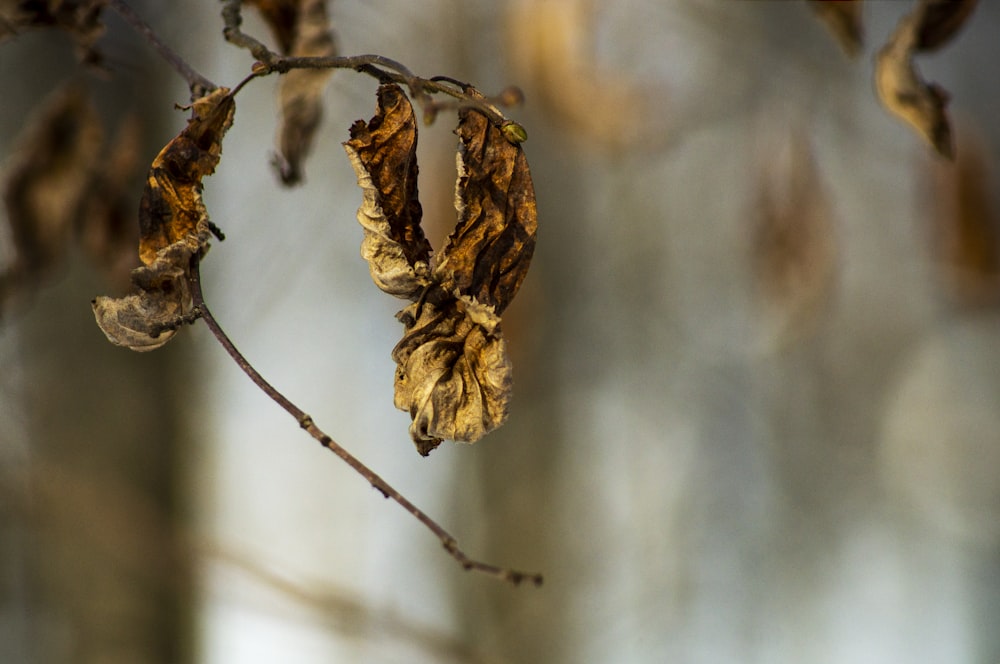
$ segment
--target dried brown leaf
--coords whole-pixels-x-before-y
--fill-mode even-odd
[[[826,25],[846,54],[851,57],[857,56],[863,47],[864,35],[862,20],[862,0],[809,0],[810,5],[817,15]]]
[[[494,308],[498,315],[504,311],[518,290],[526,274],[534,250],[537,227],[537,211],[532,181],[522,146],[507,140],[500,129],[492,124],[481,112],[463,108],[459,113],[460,124],[457,130],[460,140],[455,204],[459,214],[458,224],[434,262],[433,271],[435,279],[446,291]]]
[[[937,0],[924,0],[914,11],[903,17],[888,42],[879,52],[876,59],[875,83],[880,100],[891,113],[911,126],[940,154],[948,158],[953,158],[953,145],[951,127],[945,111],[949,98],[945,90],[933,83],[926,83],[921,77],[913,61],[915,54],[921,50],[921,41],[926,39],[935,44],[943,39],[942,35],[950,37],[957,28],[930,28],[930,23],[937,15]],[[926,30],[931,36],[923,36]]]
[[[88,196],[91,179],[98,165],[102,133],[99,117],[88,95],[80,87],[70,86],[59,91],[46,101],[36,120],[30,123],[23,133],[4,178],[3,197],[7,217],[9,242],[4,242],[10,252],[0,276],[0,310],[15,295],[29,285],[34,285],[62,261],[73,229],[80,215],[81,205]]]
[[[535,199],[528,167],[519,140],[512,141],[479,110],[460,109],[458,171],[456,190],[457,226],[429,270],[430,247],[420,227],[421,209],[417,199],[416,124],[412,108],[402,89],[394,84],[379,87],[377,112],[370,122],[356,121],[345,147],[365,196],[357,218],[366,231],[362,249],[376,284],[384,291],[414,301],[397,315],[404,326],[404,336],[392,353],[397,364],[394,405],[412,415],[410,432],[419,453],[426,455],[444,439],[474,442],[503,423],[508,413],[512,370],[500,328],[500,315],[522,285],[534,247],[537,225]],[[523,140],[523,130],[513,137]]]
[[[351,138],[344,146],[364,194],[364,201],[356,216],[365,231],[361,254],[369,264],[372,279],[380,289],[397,297],[413,299],[429,284],[428,269],[430,246],[420,226],[422,209],[418,199],[416,150],[417,144],[416,124],[412,106],[401,88],[393,83],[378,87],[376,115],[367,124],[359,120],[350,129]]]
[[[394,402],[397,408],[410,412],[412,420],[410,433],[419,453],[425,456],[444,439],[467,442],[474,442],[503,423],[507,416],[512,379],[506,344],[498,329],[499,318],[490,311],[448,298],[440,308],[429,302],[416,302],[400,312],[399,317],[405,324],[404,337],[394,349],[392,355],[397,364]]]
[[[279,91],[279,102],[282,120],[278,130],[278,152],[275,156],[275,165],[284,184],[293,185],[302,181],[303,163],[311,150],[315,135],[322,118],[322,95],[332,70],[328,69],[295,69],[283,76]],[[255,5],[264,17],[278,41],[283,54],[298,57],[325,57],[336,55],[336,43],[331,29],[325,0],[255,0],[251,4]]]
[[[139,216],[140,235],[139,256],[144,265],[132,271],[133,293],[123,298],[97,297],[93,305],[98,324],[112,343],[140,351],[152,350],[165,344],[176,331],[168,327],[191,312],[192,302],[187,280],[191,259],[207,251],[210,227],[207,211],[201,197],[202,179],[213,172],[220,159],[222,138],[232,123],[235,106],[228,89],[220,88],[193,103],[193,116],[183,130],[165,146],[153,161],[140,205]]]
[[[101,64],[101,56],[94,46],[104,32],[104,27],[99,18],[106,0],[35,0],[30,2],[10,0],[0,1],[0,40],[17,34],[25,29],[44,28],[56,28],[71,33],[75,40],[80,60],[88,64]]]

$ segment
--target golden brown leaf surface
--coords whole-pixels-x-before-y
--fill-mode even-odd
[[[520,144],[510,142],[481,112],[464,108],[459,114],[458,181],[456,187],[457,226],[428,270],[430,247],[420,227],[421,209],[417,200],[416,125],[411,105],[398,85],[382,85],[379,90],[376,114],[369,123],[356,122],[345,146],[365,196],[357,218],[365,230],[362,251],[376,284],[387,292],[414,302],[397,315],[404,326],[403,338],[392,352],[397,365],[394,404],[412,415],[410,432],[419,452],[425,456],[444,439],[474,442],[503,423],[507,415],[511,384],[511,368],[500,326],[500,315],[517,292],[525,276],[534,248],[537,226],[535,198],[528,167]]]
[[[975,3],[962,1],[922,0],[919,6],[901,19],[890,39],[877,55],[875,79],[876,87],[881,102],[891,113],[911,126],[942,156],[953,158],[954,152],[951,126],[945,110],[949,99],[947,92],[937,84],[925,82],[920,75],[913,60],[918,52],[935,49],[953,37],[972,11]]]
[[[144,265],[132,271],[133,292],[122,298],[97,297],[92,305],[98,324],[112,343],[140,351],[152,350],[165,344],[174,334],[174,329],[164,329],[191,311],[192,303],[187,279],[192,258],[207,251],[210,234],[208,214],[201,197],[202,179],[213,172],[221,157],[221,140],[232,123],[235,105],[226,88],[220,88],[196,101],[193,106],[193,116],[183,130],[165,146],[153,161],[140,205],[139,216],[140,236],[139,255]]]
[[[459,126],[456,132],[460,139],[458,162],[458,179],[455,204],[459,214],[458,223],[435,262],[433,270],[435,278],[445,290],[493,307],[498,316],[504,311],[517,292],[526,274],[534,250],[537,227],[537,214],[534,190],[525,155],[520,145],[512,143],[482,114],[469,108],[459,111]]]
[[[425,456],[444,439],[467,442],[474,442],[503,423],[507,417],[512,378],[506,343],[498,329],[499,317],[486,315],[479,319],[466,302],[447,298],[439,307],[431,303],[417,301],[398,314],[405,327],[404,335],[391,354],[397,364],[394,402],[397,408],[409,412],[412,419],[410,433],[419,453]]]

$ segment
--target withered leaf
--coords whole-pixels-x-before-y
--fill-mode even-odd
[[[187,280],[192,258],[207,251],[210,234],[208,214],[201,196],[202,178],[213,173],[221,156],[221,141],[232,122],[235,106],[227,88],[220,88],[193,103],[193,116],[183,130],[165,146],[153,161],[140,204],[139,217],[140,235],[139,256],[144,265],[132,271],[133,292],[122,298],[97,297],[92,305],[98,324],[112,343],[138,351],[152,350],[166,344],[176,330],[165,328],[191,312],[192,302]]]
[[[25,129],[5,174],[3,188],[3,199],[9,226],[4,233],[10,240],[4,242],[10,252],[0,273],[0,312],[4,309],[13,296],[36,283],[61,262],[73,229],[81,213],[81,207],[89,195],[90,182],[97,168],[102,138],[101,124],[97,112],[85,90],[76,86],[69,86],[57,92],[45,102],[36,120]]]
[[[375,282],[382,290],[414,302],[396,315],[404,326],[404,335],[391,354],[397,363],[394,404],[411,415],[410,433],[419,453],[425,456],[444,439],[473,443],[503,423],[507,415],[511,384],[511,368],[500,326],[500,314],[509,304],[524,279],[534,247],[537,224],[535,197],[526,159],[518,141],[513,142],[481,112],[468,108],[460,109],[458,171],[456,190],[457,225],[429,270],[430,247],[420,227],[421,209],[417,200],[416,126],[412,108],[399,85],[384,85],[379,88],[377,112],[370,122],[357,121],[345,146],[365,196],[357,218],[366,231],[362,249]],[[478,93],[471,89],[466,92],[479,99]]]
[[[941,26],[952,25],[948,20],[943,20],[939,0],[923,0],[913,12],[903,17],[887,43],[879,52],[876,59],[875,83],[880,100],[891,113],[911,126],[940,154],[948,158],[953,158],[953,144],[951,127],[945,109],[949,99],[947,92],[936,84],[924,82],[913,61],[915,54],[923,48],[924,42],[936,45],[955,33],[956,27],[934,27],[934,22]]]
[[[416,150],[417,144],[416,122],[412,106],[401,88],[393,83],[378,88],[376,114],[367,124],[359,120],[350,129],[351,138],[344,146],[364,194],[364,201],[356,216],[365,232],[360,253],[368,263],[373,282],[382,290],[397,297],[413,299],[429,284],[428,269],[430,246],[420,226],[422,209],[418,199]]]
[[[53,27],[71,33],[75,40],[80,60],[88,64],[101,64],[101,56],[94,46],[104,32],[104,27],[99,18],[106,0],[39,0],[27,1],[5,0],[0,2],[0,40],[16,34],[25,29]]]
[[[278,131],[278,152],[275,156],[275,165],[284,185],[294,185],[302,180],[304,162],[310,151],[322,117],[322,95],[332,69],[295,69],[283,75],[279,90],[279,101],[282,118]],[[254,0],[253,4],[260,10],[278,41],[283,54],[298,57],[323,57],[336,55],[336,45],[326,8],[326,0]]]
[[[863,47],[864,35],[862,20],[862,0],[809,0],[810,5],[817,15],[827,26],[845,53],[851,57],[857,56]]]
[[[499,128],[495,126],[480,112],[466,108],[459,111],[460,122],[456,132],[460,139],[455,205],[459,214],[458,224],[434,262],[433,276],[445,290],[492,307],[498,315],[504,311],[518,290],[526,274],[534,250],[537,227],[537,214],[534,190],[523,148],[507,140]]]
[[[498,328],[499,318],[490,311],[471,312],[475,305],[448,298],[440,308],[429,302],[416,302],[400,312],[399,317],[405,326],[404,336],[391,354],[397,364],[394,402],[396,407],[411,414],[410,433],[419,453],[425,456],[444,439],[474,442],[506,420],[512,379],[506,344]]]

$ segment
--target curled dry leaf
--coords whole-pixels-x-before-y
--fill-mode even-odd
[[[417,144],[416,124],[412,106],[401,88],[393,83],[378,88],[376,114],[369,123],[359,120],[350,129],[351,138],[344,145],[364,194],[364,201],[356,216],[364,231],[361,253],[368,263],[373,282],[382,290],[399,298],[414,299],[429,285],[428,270],[430,247],[421,227],[422,209],[418,199],[416,150]]]
[[[392,353],[397,364],[394,404],[412,415],[410,432],[419,452],[425,456],[444,439],[474,442],[503,423],[507,415],[511,383],[511,368],[500,326],[500,314],[508,305],[524,279],[534,247],[538,219],[533,188],[523,150],[477,110],[466,108],[459,112],[458,180],[456,187],[457,224],[441,253],[428,265],[430,247],[419,226],[421,211],[417,198],[416,129],[412,108],[401,88],[393,84],[379,87],[377,112],[369,123],[356,122],[345,147],[365,196],[357,218],[366,231],[361,252],[368,262],[373,279],[382,290],[414,302],[397,315],[404,326],[404,336]]]
[[[857,56],[863,47],[864,35],[862,20],[862,0],[809,0],[810,5],[817,15],[826,25],[846,54],[851,57]]]
[[[53,27],[71,33],[75,39],[80,60],[88,64],[100,64],[101,56],[94,46],[105,30],[100,20],[100,14],[106,1],[102,0],[37,0],[29,2],[12,0],[1,0],[0,5],[0,40],[8,36],[15,35],[25,29]]]
[[[185,129],[165,146],[153,161],[140,204],[139,217],[140,236],[139,256],[144,265],[132,271],[133,292],[122,298],[97,297],[92,304],[98,324],[112,343],[138,351],[148,351],[162,346],[173,336],[178,319],[191,313],[192,303],[188,282],[191,259],[207,251],[210,234],[208,214],[201,197],[202,179],[213,172],[221,156],[221,140],[232,123],[235,106],[228,89],[220,88],[193,103],[193,115]]]
[[[459,111],[458,135],[460,140],[455,205],[458,212],[458,223],[435,262],[433,270],[435,278],[445,290],[492,307],[498,315],[506,308],[520,287],[533,254],[537,227],[535,196],[526,158],[520,145],[512,142],[482,114],[469,108]]]
[[[953,143],[951,127],[945,111],[949,98],[947,92],[936,84],[924,82],[913,61],[915,54],[922,51],[934,50],[953,36],[971,12],[975,2],[934,0],[923,0],[914,11],[903,17],[888,42],[877,54],[875,79],[877,92],[884,106],[892,113],[911,126],[941,155],[949,158],[953,158]]]
[[[3,195],[8,225],[3,234],[10,237],[3,241],[11,255],[2,257],[5,264],[0,272],[0,311],[26,286],[35,283],[62,261],[71,233],[79,218],[83,204],[90,194],[90,184],[98,165],[102,135],[100,120],[88,95],[80,87],[70,86],[59,91],[46,101],[36,120],[30,123],[23,133],[4,178]]]
[[[396,407],[411,414],[410,433],[419,453],[425,456],[444,439],[467,442],[474,442],[503,423],[507,417],[512,378],[506,343],[499,330],[499,317],[490,310],[461,299],[446,298],[439,304],[418,301],[397,314],[405,328],[404,337],[393,350],[392,356],[397,364],[394,403]]]
[[[284,185],[294,185],[302,180],[304,162],[310,151],[322,117],[322,95],[332,70],[328,69],[295,69],[282,76],[279,93],[282,120],[278,130],[278,152],[275,156],[275,165]],[[257,7],[268,23],[278,42],[283,54],[298,57],[327,57],[336,55],[336,46],[327,11],[325,0],[254,0],[251,4]]]

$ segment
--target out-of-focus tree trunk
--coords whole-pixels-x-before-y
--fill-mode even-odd
[[[510,423],[460,460],[453,493],[464,533],[476,532],[491,559],[544,569],[548,582],[540,591],[510,589],[458,579],[454,587],[466,638],[504,662],[909,661],[923,658],[989,662],[998,657],[995,630],[986,624],[998,597],[998,476],[972,469],[985,460],[994,471],[1000,450],[998,346],[973,341],[996,336],[997,314],[942,307],[941,283],[935,281],[924,182],[933,158],[922,143],[875,104],[869,59],[910,4],[866,3],[866,57],[848,61],[803,2],[589,3],[564,0],[513,2],[469,27],[465,63],[489,63],[464,74],[473,81],[522,83],[526,89],[527,150],[539,195],[539,242],[532,272],[504,324],[515,354],[515,399]],[[760,298],[753,268],[759,182],[799,134],[810,144],[832,220],[836,272],[808,326],[782,337]],[[972,87],[995,51],[996,10],[981,3],[969,27],[940,55],[919,60],[928,77],[952,89],[958,128],[971,116],[989,124],[1000,90],[995,84]],[[496,42],[480,37],[476,27],[501,25],[516,15],[500,51],[511,65],[497,78]],[[620,92],[629,87],[655,109],[647,117]],[[588,50],[558,53],[581,33]],[[994,131],[984,146],[996,161],[999,137]],[[804,269],[824,269],[816,252]]]
[[[110,345],[95,324],[89,302],[95,295],[126,287],[126,283],[108,284],[77,249],[68,251],[68,260],[17,309],[4,317],[0,331],[0,467],[2,471],[0,619],[0,661],[34,663],[191,662],[191,578],[182,523],[179,472],[183,470],[181,413],[190,406],[181,390],[190,356],[182,346],[143,356]],[[0,144],[7,157],[20,130],[38,115],[37,103],[70,78],[86,86],[100,113],[106,142],[112,141],[126,112],[138,113],[143,137],[129,211],[136,210],[148,164],[181,118],[175,112],[165,124],[174,102],[186,100],[183,83],[153,56],[149,48],[108,11],[109,32],[99,44],[111,71],[108,76],[83,71],[76,61],[69,37],[55,32],[28,32],[0,45],[0,85],[4,99]],[[151,9],[135,2],[140,12]],[[164,18],[152,12],[151,21]]]

